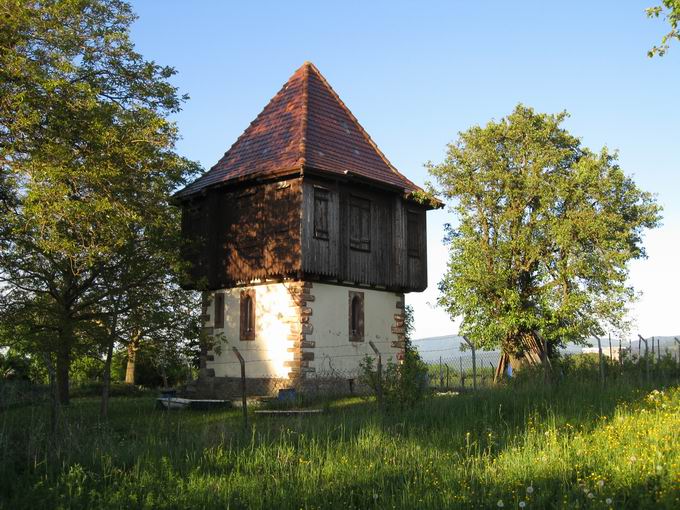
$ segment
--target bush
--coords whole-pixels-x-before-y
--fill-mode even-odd
[[[0,379],[0,410],[25,405],[33,404],[47,400],[49,397],[49,390],[47,386],[32,383],[26,380],[6,380]]]
[[[377,367],[374,367],[373,360],[370,356],[366,356],[360,365],[361,371],[360,381],[377,393],[380,383],[382,383],[383,398],[387,406],[400,408],[411,407],[428,395],[429,388],[428,379],[428,367],[422,360],[418,352],[411,346],[411,335],[414,329],[413,307],[407,304],[404,309],[403,323],[405,347],[402,363],[397,364],[389,360],[383,374],[382,382],[378,380]]]
[[[0,348],[0,379],[20,381],[30,381],[37,384],[44,383],[47,379],[47,375],[42,362],[36,356],[31,356],[24,352],[9,348],[3,353]]]
[[[366,356],[360,365],[361,369],[360,381],[368,386],[374,393],[378,394],[380,382],[385,405],[390,408],[397,408],[412,407],[428,395],[427,365],[422,360],[417,352],[409,346],[405,350],[402,363],[398,364],[389,359],[383,373],[380,381],[373,357]]]
[[[133,385],[120,382],[111,382],[109,393],[110,397],[139,397],[149,395],[149,390],[145,389],[140,386]],[[70,393],[71,397],[97,397],[101,396],[103,388],[103,382],[88,382],[72,387]]]

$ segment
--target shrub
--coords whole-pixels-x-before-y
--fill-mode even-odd
[[[385,404],[389,407],[394,408],[412,407],[428,394],[428,368],[421,358],[417,350],[413,349],[410,340],[410,334],[412,330],[413,312],[412,307],[406,306],[404,316],[405,342],[404,355],[401,363],[395,363],[388,359],[381,381],[378,377],[377,368],[372,357],[366,356],[360,365],[361,371],[360,381],[370,387],[373,392],[378,393],[378,384],[382,383],[382,392]]]
[[[149,395],[149,390],[145,389],[140,386],[133,385],[120,382],[111,382],[109,393],[110,397],[134,397]],[[71,397],[98,397],[102,395],[103,383],[101,382],[88,382],[73,387],[70,393]]]

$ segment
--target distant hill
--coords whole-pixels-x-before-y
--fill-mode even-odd
[[[448,360],[462,356],[467,357],[469,353],[463,338],[457,335],[444,335],[440,336],[420,338],[412,340],[412,344],[417,348],[424,361],[431,363],[438,362],[440,357],[444,360]],[[655,352],[657,339],[662,352],[678,353],[679,344],[674,341],[675,336],[660,336],[655,338]],[[638,338],[622,341],[622,348],[631,348],[633,353],[638,354]],[[580,353],[586,345],[568,344],[563,351],[569,353]],[[490,351],[477,351],[486,358],[494,355],[498,356],[501,351],[494,350]],[[597,347],[597,339],[593,337],[587,340],[590,347]],[[608,349],[609,341],[606,337],[602,339],[602,349]],[[612,339],[612,347],[618,347],[618,339]],[[648,342],[650,352],[652,349],[650,336]],[[644,354],[644,343],[641,349]],[[680,335],[676,336],[680,339]]]

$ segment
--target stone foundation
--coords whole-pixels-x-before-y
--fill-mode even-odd
[[[370,389],[356,378],[326,377],[312,378],[283,379],[265,378],[246,378],[246,396],[251,397],[276,397],[281,389],[295,389],[299,395],[314,397],[318,396],[335,397],[358,395],[365,395],[370,393]],[[241,378],[229,377],[201,377],[191,382],[181,391],[179,396],[186,398],[236,400],[241,399]]]

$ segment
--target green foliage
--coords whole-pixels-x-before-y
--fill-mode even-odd
[[[73,360],[70,369],[70,381],[75,384],[82,384],[97,381],[101,382],[102,378],[103,366],[102,360],[91,356],[80,356]]]
[[[647,53],[649,57],[657,56],[661,57],[665,55],[669,48],[669,44],[673,39],[680,40],[680,32],[678,28],[680,21],[680,0],[662,0],[662,4],[646,9],[646,14],[648,18],[659,18],[662,14],[670,26],[670,31],[662,37],[660,45],[652,47]]]
[[[557,388],[509,387],[458,396],[438,396],[402,413],[377,414],[375,404],[357,399],[335,400],[324,414],[299,419],[252,416],[253,428],[244,434],[239,409],[209,412],[154,412],[152,398],[112,399],[109,423],[99,421],[95,399],[79,399],[63,412],[59,440],[49,437],[40,408],[16,408],[0,414],[0,506],[10,508],[288,508],[496,508],[500,499],[506,508],[517,508],[521,500],[530,508],[584,508],[675,509],[680,495],[677,483],[680,466],[680,388],[641,388],[623,381],[604,389],[572,378]]]
[[[400,409],[413,406],[428,396],[428,384],[427,376],[428,368],[421,358],[417,350],[412,347],[410,337],[414,328],[412,306],[406,305],[404,311],[405,347],[402,360],[398,364],[389,359],[382,373],[382,379],[378,378],[377,367],[373,358],[369,356],[365,357],[360,364],[361,375],[360,381],[365,384],[376,394],[379,390],[379,385],[387,408]]]
[[[680,380],[680,365],[669,352],[660,358],[651,354],[646,358],[631,358],[626,351],[622,351],[622,360],[613,360],[604,355],[602,361],[605,386],[615,386],[624,382],[632,382],[642,385],[652,380],[663,384],[671,384],[675,381]],[[551,359],[551,368],[549,376],[552,383],[558,385],[577,380],[585,384],[590,384],[594,387],[601,385],[599,369],[599,355],[594,354],[558,355]],[[512,378],[507,379],[513,389],[538,387],[545,384],[545,375],[543,366],[531,366],[519,371],[514,372]]]
[[[46,380],[46,374],[43,363],[26,353],[21,352],[16,349],[9,348],[2,352],[0,350],[0,379],[28,381],[35,383],[44,383]]]
[[[183,329],[148,310],[173,308],[190,323],[196,319],[184,311],[176,277],[182,269],[179,259],[179,211],[171,204],[170,195],[198,171],[198,166],[174,153],[178,130],[168,117],[178,111],[184,98],[169,81],[175,71],[142,58],[130,40],[130,28],[135,18],[128,4],[122,0],[30,1],[0,0],[0,98],[0,244],[0,316],[23,348],[55,359],[61,398],[67,399],[69,360],[86,354],[100,358],[114,342],[123,341],[132,334],[152,336]]]
[[[109,393],[111,397],[135,397],[150,396],[150,391],[140,386],[133,385],[124,383],[120,381],[111,382]],[[89,381],[75,385],[71,393],[72,397],[76,398],[89,397],[97,397],[102,394],[103,382]]]
[[[143,344],[137,352],[135,363],[136,367],[135,384],[148,388],[156,388],[164,386],[166,382],[168,386],[173,387],[187,382],[191,376],[190,367],[190,360],[178,346],[167,346],[161,343],[149,342]],[[122,381],[125,377],[126,363],[122,363],[118,376]],[[123,360],[127,362],[127,355]]]
[[[617,155],[605,149],[593,154],[561,126],[568,114],[546,115],[519,104],[508,117],[482,127],[476,126],[460,134],[457,141],[449,145],[445,161],[437,165],[429,164],[429,170],[438,182],[438,195],[451,203],[451,210],[457,214],[458,224],[448,228],[450,256],[446,273],[440,283],[440,304],[454,317],[462,317],[460,332],[482,348],[502,347],[508,353],[521,352],[522,338],[538,330],[552,343],[583,338],[601,330],[603,325],[616,329],[625,328],[626,305],[634,298],[634,291],[627,283],[627,262],[645,256],[642,240],[643,229],[656,227],[660,220],[660,209],[651,194],[641,191],[617,164]]]

